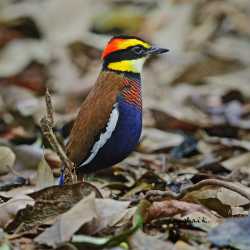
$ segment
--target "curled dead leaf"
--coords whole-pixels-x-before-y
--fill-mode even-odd
[[[6,202],[0,205],[0,227],[4,227],[14,218],[18,211],[25,208],[27,205],[31,205],[32,206],[35,202],[32,198],[26,195],[20,194],[22,195],[17,195],[12,198]]]
[[[196,211],[207,213],[208,211],[202,206],[201,205],[183,201],[173,200],[164,200],[166,201],[154,202],[150,207],[148,213],[148,220],[152,220],[161,217],[171,217],[177,214],[185,215],[193,212]]]
[[[83,225],[91,221],[98,216],[95,204],[95,195],[91,194],[89,196],[81,200],[77,203],[69,210],[60,216],[57,220],[54,225],[53,225],[47,229],[42,233],[35,238],[35,242],[41,244],[45,244],[49,246],[55,247],[67,241],[69,241],[73,234]]]

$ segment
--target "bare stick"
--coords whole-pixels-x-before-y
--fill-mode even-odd
[[[178,194],[171,191],[149,190],[145,195],[145,198],[149,198],[151,200],[156,200],[160,198],[162,199],[164,196],[164,198],[168,197],[176,199],[180,199],[184,197],[187,193],[197,190],[201,189],[202,187],[211,185],[212,186],[218,186],[226,188],[235,192],[250,200],[250,191],[245,188],[247,187],[241,187],[241,186],[234,183],[215,179],[206,179],[208,180],[203,180],[195,184],[184,189]]]
[[[76,177],[74,164],[70,161],[61,145],[58,141],[54,133],[53,128],[54,124],[53,107],[50,94],[48,90],[49,89],[47,89],[45,97],[46,105],[46,116],[41,119],[40,124],[43,134],[53,149],[57,154],[61,160],[65,167],[64,171],[65,179],[65,184],[75,183],[77,181],[77,177]]]
[[[54,125],[54,111],[53,107],[50,93],[47,87],[45,96],[46,108],[47,116],[47,120],[49,123],[50,127],[52,127],[53,129]]]

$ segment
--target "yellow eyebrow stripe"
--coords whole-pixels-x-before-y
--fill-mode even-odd
[[[140,40],[134,39],[127,39],[129,40],[122,41],[122,42],[118,44],[119,49],[127,49],[127,48],[132,46],[141,45],[145,48],[150,48],[151,46],[147,43]]]

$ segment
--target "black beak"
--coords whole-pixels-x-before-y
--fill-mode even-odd
[[[167,52],[170,50],[168,49],[161,48],[155,47],[150,47],[152,48],[148,49],[147,54],[152,55],[162,54]]]

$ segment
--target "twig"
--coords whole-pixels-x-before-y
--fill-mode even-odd
[[[212,186],[218,186],[226,188],[235,192],[250,200],[250,191],[246,190],[246,188],[244,188],[234,183],[215,179],[209,179],[207,180],[203,180],[197,183],[182,190],[181,193],[175,193],[171,191],[149,190],[145,195],[145,198],[152,200],[158,200],[164,198],[171,197],[169,198],[179,199],[183,198],[187,193],[197,190],[201,189],[202,187],[211,185]]]
[[[53,108],[51,96],[49,91],[47,87],[45,97],[46,106],[47,118],[48,123],[49,121],[49,125],[52,129],[54,126],[54,108]]]
[[[56,136],[53,130],[54,123],[53,108],[53,107],[50,94],[48,90],[49,89],[47,89],[45,97],[46,105],[46,116],[41,119],[40,124],[43,134],[53,149],[57,154],[66,168],[64,168],[65,184],[69,184],[74,183],[78,180],[77,179],[75,172],[75,168],[73,162],[70,161],[61,145],[58,141]]]

